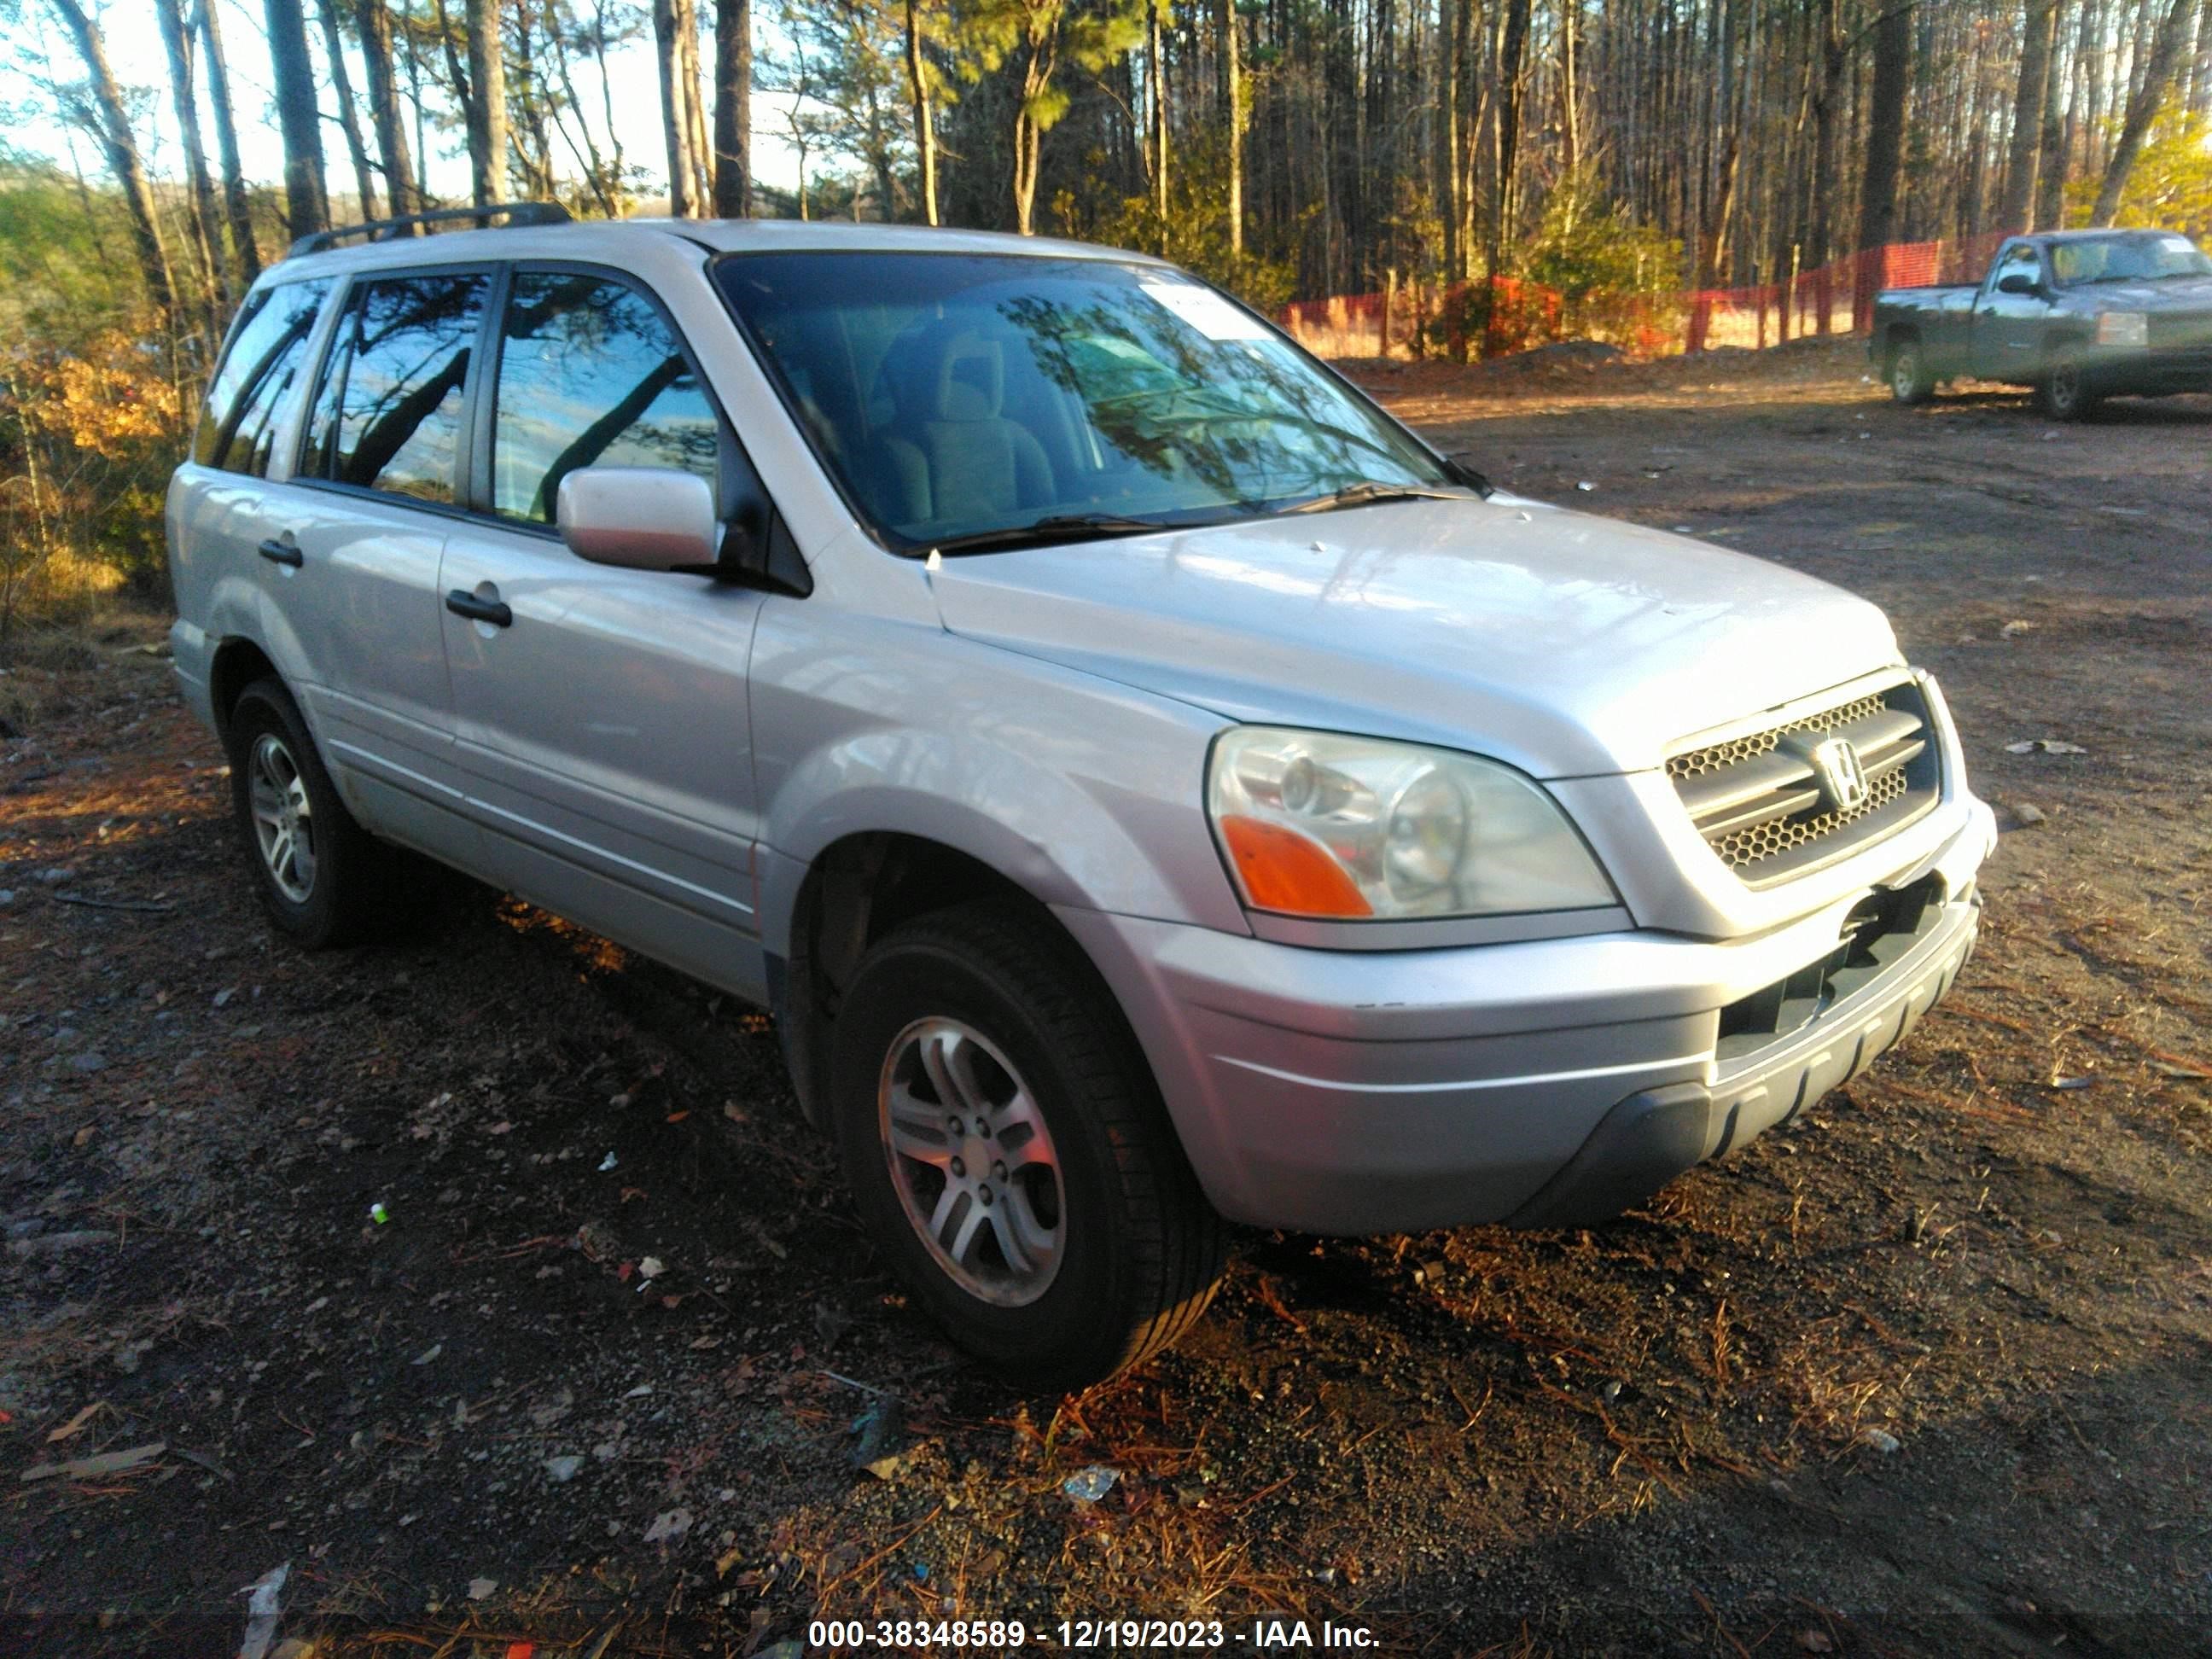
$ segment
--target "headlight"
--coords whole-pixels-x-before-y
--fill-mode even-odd
[[[1559,808],[1528,778],[1498,763],[1420,744],[1249,726],[1225,732],[1213,746],[1208,785],[1208,812],[1246,905],[1252,908],[1302,916],[1378,920],[1482,915],[1607,906],[1617,902],[1610,884]]]
[[[2100,346],[2143,348],[2148,346],[2148,321],[2146,313],[2107,313],[2099,316],[2096,343]]]

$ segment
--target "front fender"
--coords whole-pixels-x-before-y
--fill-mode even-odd
[[[1226,721],[1209,712],[912,623],[787,605],[763,613],[750,676],[764,845],[759,905],[765,948],[786,954],[798,882],[826,848],[857,834],[892,833],[932,841],[987,863],[1044,903],[1249,932],[1206,824],[1201,796],[1207,744]]]

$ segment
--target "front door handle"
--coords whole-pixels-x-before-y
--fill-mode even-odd
[[[303,554],[287,532],[286,537],[262,540],[257,548],[260,556],[275,563],[296,568],[303,565]]]
[[[483,599],[467,590],[455,589],[448,592],[445,600],[446,608],[456,615],[501,628],[511,626],[513,616],[510,607],[502,601]]]

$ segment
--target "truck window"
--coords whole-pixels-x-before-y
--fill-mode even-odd
[[[2004,276],[2016,273],[2025,274],[2040,282],[2042,274],[2040,254],[2033,243],[2021,242],[2011,245],[2003,250],[1990,272],[1990,287],[1993,292]]]
[[[678,468],[716,482],[722,424],[668,324],[646,296],[626,283],[586,275],[539,272],[516,276],[501,330],[495,413],[493,506],[503,516],[550,524],[560,481],[569,471],[596,464]]]
[[[202,465],[264,477],[278,417],[303,364],[307,343],[331,283],[325,279],[274,285],[251,296],[205,398],[195,440],[192,459]]]
[[[489,280],[482,273],[455,273],[371,280],[356,286],[325,360],[314,398],[301,475],[448,504],[454,500],[465,383]]]

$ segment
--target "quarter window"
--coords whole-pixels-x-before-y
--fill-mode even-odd
[[[194,459],[201,465],[255,476],[265,476],[277,421],[303,363],[307,340],[330,285],[327,280],[288,283],[264,289],[252,298],[204,403],[194,446]]]
[[[494,442],[494,508],[503,516],[550,524],[560,481],[570,471],[598,464],[682,469],[715,483],[720,449],[720,422],[668,325],[646,295],[625,283],[574,273],[520,273],[514,281],[501,338]]]
[[[489,279],[479,273],[378,279],[356,287],[325,362],[301,469],[302,474],[443,503],[454,501],[456,466],[463,431],[464,390],[482,316]]]

